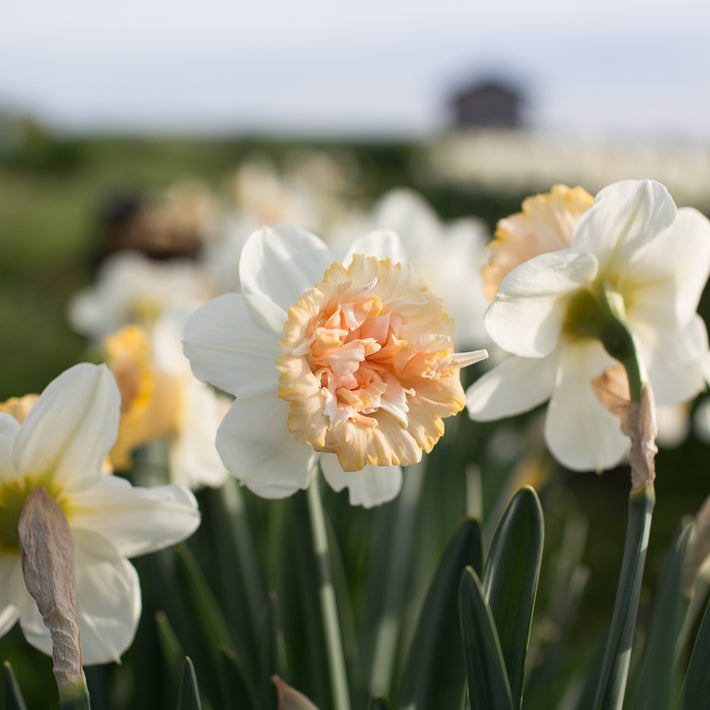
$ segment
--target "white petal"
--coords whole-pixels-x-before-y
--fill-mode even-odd
[[[322,280],[325,270],[331,265],[333,258],[328,248],[318,237],[299,227],[290,225],[281,225],[274,227],[265,227],[253,233],[245,244],[241,254],[239,269],[242,291],[246,296],[260,295],[270,299],[286,312],[308,290]]]
[[[16,473],[13,458],[13,449],[16,437],[20,427],[19,423],[10,415],[0,411],[0,480],[10,478],[16,478]]]
[[[601,273],[613,262],[620,269],[632,259],[634,252],[672,224],[676,216],[676,207],[664,186],[652,180],[628,180],[612,184],[600,191],[595,198],[594,204],[581,216],[573,232],[572,241],[573,248],[595,254],[599,261]]]
[[[92,531],[101,535],[123,556],[132,557],[165,548],[191,535],[200,523],[200,516],[194,496],[182,486],[168,485],[149,488],[134,487],[127,480],[111,475],[103,475],[99,482],[89,488],[72,495],[67,505],[67,513],[72,531]]]
[[[19,618],[20,612],[13,594],[13,581],[18,575],[22,579],[22,574],[19,554],[13,553],[7,553],[0,556],[0,637],[4,636],[14,625]]]
[[[441,236],[442,228],[435,213],[429,204],[418,194],[412,190],[399,188],[389,191],[377,204],[374,209],[374,223],[380,228],[393,230],[399,235],[410,259],[415,263],[423,258],[433,258],[437,255],[431,255],[431,248],[437,246]]]
[[[320,458],[321,467],[327,481],[335,491],[341,491],[344,487],[348,488],[350,505],[361,505],[368,508],[390,501],[398,495],[402,484],[402,470],[400,466],[374,466],[368,463],[362,470],[351,472],[344,472],[334,454],[323,454]]]
[[[236,396],[251,396],[274,388],[279,376],[276,366],[276,360],[279,354],[279,336],[256,326],[253,322],[244,297],[238,294],[227,294],[214,299],[201,307],[190,316],[185,324],[183,347],[196,377]]]
[[[407,263],[407,259],[404,248],[398,235],[394,231],[383,229],[379,229],[372,232],[356,240],[351,246],[343,262],[347,266],[352,260],[353,255],[358,253],[376,257],[381,260],[389,257],[392,263]]]
[[[104,458],[116,439],[119,418],[120,396],[114,377],[106,367],[82,363],[66,371],[49,384],[30,411],[17,436],[14,449],[14,458],[18,473],[47,473],[67,490],[80,489],[99,479]]]
[[[500,291],[486,312],[484,322],[487,332],[498,345],[510,353],[524,357],[540,357],[549,354],[557,345],[568,305],[568,297],[593,281],[597,270],[597,262],[593,255],[567,249],[540,255],[523,263],[511,271],[502,282]]]
[[[132,643],[141,613],[141,600],[139,580],[135,569],[131,563],[119,556],[98,536],[81,532],[74,535],[77,566],[77,609],[81,638],[83,662],[87,665],[117,661]]]
[[[600,471],[612,467],[618,463],[628,448],[628,439],[621,433],[619,419],[608,412],[598,400],[591,386],[591,379],[616,363],[603,350],[600,344],[594,341],[586,341],[575,345],[569,345],[561,350],[557,381],[547,409],[545,424],[545,439],[550,450],[557,460],[570,469]]]
[[[225,481],[228,474],[217,452],[215,442],[217,430],[221,420],[220,402],[212,390],[204,384],[194,379],[184,384],[185,405],[181,409],[181,420],[178,426],[178,434],[170,445],[170,469],[171,481],[194,490],[203,486],[217,487]]]
[[[705,324],[701,317],[697,315],[682,330],[673,332],[644,328],[638,330],[642,359],[646,367],[656,403],[660,406],[678,404],[689,401],[706,387],[705,378],[708,355],[708,338]]]
[[[477,421],[490,421],[527,411],[546,401],[550,396],[554,384],[557,365],[557,354],[553,353],[545,358],[525,358],[511,357],[480,377],[467,391],[467,409],[470,417]]]
[[[688,322],[695,312],[710,269],[710,221],[702,214],[691,208],[685,208],[678,211],[678,216],[672,226],[632,254],[629,262],[625,267],[624,277],[632,291],[628,316],[631,321],[640,319],[659,328],[675,329]]]
[[[287,429],[288,404],[274,392],[257,397],[235,400],[217,432],[217,448],[227,469],[255,493],[266,498],[280,498],[288,496],[298,490],[307,488],[311,479],[316,455],[312,447],[299,443]]]

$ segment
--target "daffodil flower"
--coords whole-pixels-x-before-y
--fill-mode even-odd
[[[106,362],[116,379],[121,395],[121,414],[116,442],[108,455],[111,463],[118,471],[129,470],[133,465],[132,455],[135,450],[158,440],[167,440],[170,481],[195,490],[204,486],[217,487],[223,484],[228,474],[214,448],[214,436],[222,416],[228,407],[230,399],[216,393],[207,385],[195,378],[181,347],[181,335],[184,318],[179,318],[174,311],[170,316],[163,316],[148,333],[137,325],[126,326],[104,339]]]
[[[401,466],[419,462],[444,432],[443,418],[456,414],[466,404],[458,369],[485,357],[485,351],[457,354],[453,348],[453,323],[444,312],[442,303],[404,260],[399,240],[393,232],[376,231],[355,242],[343,262],[335,261],[328,247],[314,235],[298,227],[282,226],[256,231],[245,243],[239,266],[242,294],[226,294],[202,306],[189,318],[184,331],[184,346],[196,376],[237,397],[217,432],[217,448],[227,468],[256,493],[265,497],[284,497],[308,486],[318,456],[328,483],[338,491],[348,486],[351,503],[371,506],[396,496],[401,484]]]
[[[589,383],[616,363],[608,351],[610,347],[605,329],[616,318],[632,333],[656,399],[659,405],[673,405],[690,399],[705,387],[708,358],[707,328],[695,311],[710,268],[710,222],[692,207],[678,210],[664,187],[652,180],[619,182],[604,188],[574,225],[570,247],[535,256],[509,271],[485,316],[485,327],[497,345],[515,355],[479,379],[467,392],[468,414],[476,420],[491,420],[527,411],[549,399],[545,425],[545,438],[552,454],[567,467],[579,470],[609,468],[620,461],[629,442],[620,431],[618,420],[602,406]]]
[[[82,363],[69,369],[48,385],[21,424],[8,414],[0,412],[0,636],[6,633],[18,620],[28,642],[47,653],[53,652],[50,634],[24,581],[18,544],[18,526],[27,498],[40,485],[62,509],[73,539],[76,573],[76,606],[84,664],[116,661],[132,642],[142,607],[138,576],[127,558],[164,548],[189,536],[199,524],[200,518],[195,499],[187,489],[174,485],[145,489],[134,487],[124,479],[102,473],[102,464],[115,439],[119,415],[119,393],[113,377],[106,367]]]

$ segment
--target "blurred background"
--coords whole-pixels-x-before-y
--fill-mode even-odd
[[[303,0],[299,3],[139,0],[111,4],[77,1],[5,0],[0,29],[0,399],[42,390],[60,371],[87,357],[87,339],[70,327],[66,312],[73,295],[96,279],[96,270],[109,253],[129,245],[157,259],[193,256],[204,233],[219,229],[226,213],[250,213],[246,223],[296,220],[325,237],[368,209],[390,189],[405,186],[421,194],[443,220],[471,216],[481,219],[491,234],[498,219],[519,210],[522,198],[560,182],[581,185],[593,194],[605,184],[624,178],[654,178],[664,183],[678,204],[710,211],[710,94],[708,87],[710,7],[692,0],[576,3],[559,0],[482,2],[361,0],[357,3]],[[603,476],[568,474],[546,460],[542,484],[553,486],[543,501],[552,540],[559,539],[564,511],[575,510],[590,523],[585,561],[593,572],[576,635],[605,627],[621,555],[628,479],[625,467]],[[683,413],[680,434],[659,453],[658,500],[649,560],[649,590],[681,516],[695,514],[709,490],[707,435],[690,430],[696,402]],[[512,423],[526,428],[531,419],[521,418]]]

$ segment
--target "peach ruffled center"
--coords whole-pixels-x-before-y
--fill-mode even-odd
[[[421,460],[422,451],[429,451],[444,432],[442,418],[456,414],[466,403],[459,376],[460,367],[485,357],[485,353],[454,354],[453,349],[453,323],[443,311],[441,300],[433,296],[411,267],[357,254],[348,268],[335,261],[324,274],[324,280],[309,291],[289,310],[277,366],[281,373],[279,395],[290,403],[288,425],[296,439],[321,451],[335,453],[344,471],[360,470],[367,463],[378,465],[407,465]]]
[[[581,187],[572,188],[559,184],[553,186],[550,192],[526,198],[522,204],[522,211],[500,220],[493,239],[487,246],[489,257],[481,272],[487,297],[493,300],[507,274],[517,266],[530,259],[541,254],[568,248],[571,244],[573,230],[581,214],[593,204],[594,197]]]

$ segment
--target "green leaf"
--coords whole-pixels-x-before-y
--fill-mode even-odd
[[[239,710],[259,710],[259,704],[246,674],[236,654],[225,648],[221,648],[219,657],[222,675],[227,685],[226,695],[229,702],[229,707],[239,708]]]
[[[491,610],[486,600],[481,582],[473,569],[467,567],[461,577],[459,592],[459,608],[470,703],[471,710],[512,710],[514,706],[504,661],[502,649]]]
[[[479,523],[473,519],[463,523],[455,533],[443,553],[423,606],[403,673],[399,706],[415,707],[419,710],[451,708],[459,706],[466,679],[463,649],[459,641],[458,589],[462,572],[468,566],[480,570],[482,563],[481,536]]]
[[[201,705],[197,680],[193,664],[189,657],[186,657],[177,705],[177,710],[201,710]]]
[[[594,706],[595,710],[619,709],[622,705],[626,686],[639,598],[655,496],[651,486],[645,485],[640,489],[631,492],[629,499],[629,512],[626,537],[621,570],[618,583],[614,609],[597,686],[598,690]]]
[[[5,710],[27,710],[25,702],[10,663],[5,660],[3,671],[3,701]]]
[[[484,594],[493,615],[510,684],[510,688],[516,707],[520,707],[522,702],[524,671],[542,556],[544,533],[542,510],[536,493],[532,488],[527,487],[518,491],[512,499],[497,527],[484,568],[482,583]]]
[[[653,614],[651,619],[641,667],[637,679],[632,702],[628,706],[628,710],[666,710],[676,704],[671,700],[678,690],[678,684],[673,682],[676,671],[675,656],[678,636],[681,628],[688,601],[684,593],[684,565],[686,552],[693,525],[687,525],[679,534],[667,561],[655,597]]]
[[[165,613],[161,611],[157,611],[155,617],[158,638],[161,649],[165,658],[169,675],[175,686],[178,682],[184,670],[184,665],[185,653]]]
[[[699,630],[690,660],[684,684],[682,699],[682,710],[696,710],[710,707],[710,665],[710,602],[708,602]]]
[[[389,710],[389,706],[387,704],[384,699],[377,697],[379,698],[372,698],[369,705],[369,710]]]

